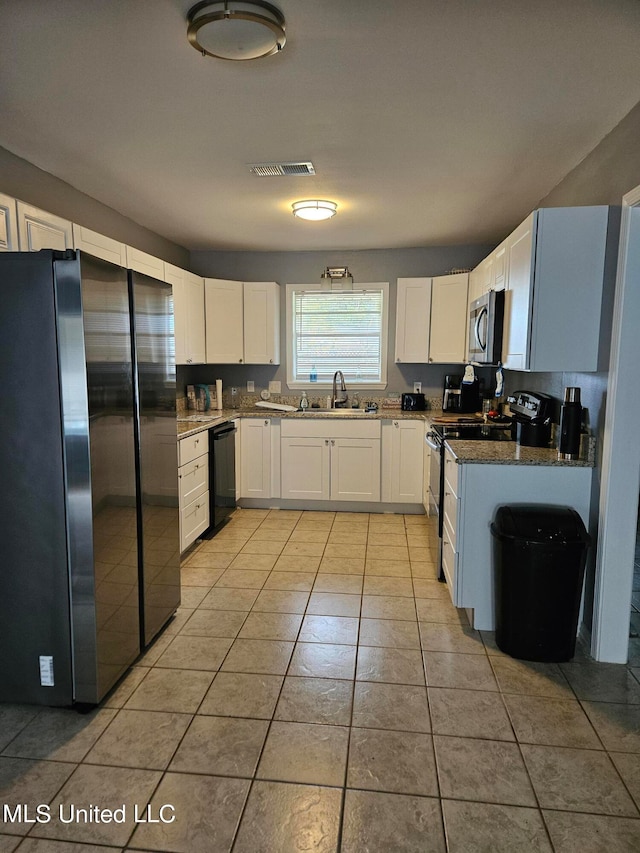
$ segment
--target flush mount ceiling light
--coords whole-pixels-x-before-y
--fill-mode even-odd
[[[318,221],[332,218],[337,213],[337,203],[326,200],[303,200],[292,204],[293,215],[299,218],[312,221]]]
[[[188,39],[192,46],[204,55],[230,60],[248,60],[269,56],[281,50],[286,42],[284,16],[275,6],[262,0],[252,0],[252,2],[235,2],[235,0],[205,0],[192,7],[188,14]]]

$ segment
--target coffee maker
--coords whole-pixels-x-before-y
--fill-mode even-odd
[[[466,414],[478,412],[483,408],[479,381],[476,377],[470,384],[462,382],[463,377],[459,374],[445,375],[442,410],[446,413],[453,413]]]
[[[444,413],[456,413],[460,412],[460,388],[462,376],[458,374],[454,375],[445,375],[442,408]]]

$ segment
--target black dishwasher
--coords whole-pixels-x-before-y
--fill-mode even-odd
[[[209,483],[210,505],[210,527],[205,536],[210,538],[227,522],[236,505],[235,462],[235,438],[236,428],[232,421],[227,421],[212,427],[209,431]]]

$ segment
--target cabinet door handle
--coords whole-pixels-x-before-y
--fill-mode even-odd
[[[242,363],[243,361],[243,360],[241,357],[239,360],[239,363]]]
[[[334,446],[335,446],[335,440],[331,440],[331,445]]]
[[[324,442],[327,447],[329,444],[329,440],[327,439],[325,439],[325,442]]]
[[[431,356],[429,359],[430,364],[431,363],[433,362],[433,358]]]
[[[401,359],[400,358],[396,358],[396,362],[399,363],[401,362]]]
[[[394,425],[397,429],[399,427],[399,423],[398,421],[394,421]]]
[[[269,363],[273,364],[271,363],[273,363],[273,358],[271,358],[270,360],[269,358]]]
[[[269,421],[267,418],[264,422],[264,426],[268,426],[269,425]]]

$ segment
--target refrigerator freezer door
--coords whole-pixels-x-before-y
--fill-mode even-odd
[[[3,522],[0,549],[0,697],[1,701],[61,705],[72,702],[72,667],[69,634],[69,598],[62,445],[52,252],[29,253],[0,253],[0,380],[7,403],[0,408],[0,514]],[[41,656],[52,660],[53,683],[42,684],[39,666]]]
[[[140,652],[136,522],[132,363],[127,273],[123,269],[71,253],[42,252],[0,255],[0,379],[7,394],[20,404],[4,406],[0,414],[1,511],[4,525],[0,546],[0,700],[52,705],[99,702]]]
[[[67,444],[84,406],[88,414],[90,458],[90,519],[77,519],[78,536],[84,536],[92,529],[93,562],[79,557],[71,562],[73,632],[77,701],[99,701],[140,653],[137,520],[135,462],[132,347],[127,272],[122,268],[83,254],[80,261],[84,358],[78,350],[77,336],[63,344],[66,332],[61,332],[61,383],[65,416],[65,440]],[[68,476],[74,477],[77,462],[67,454]],[[74,532],[74,509],[70,516],[70,530]],[[86,387],[86,400],[80,400],[78,394]],[[95,635],[95,649],[89,640]]]
[[[148,645],[180,604],[179,529],[177,459],[175,346],[174,338],[172,286],[141,274],[130,271],[139,413],[138,434],[140,457],[141,541],[143,606],[143,645]]]

